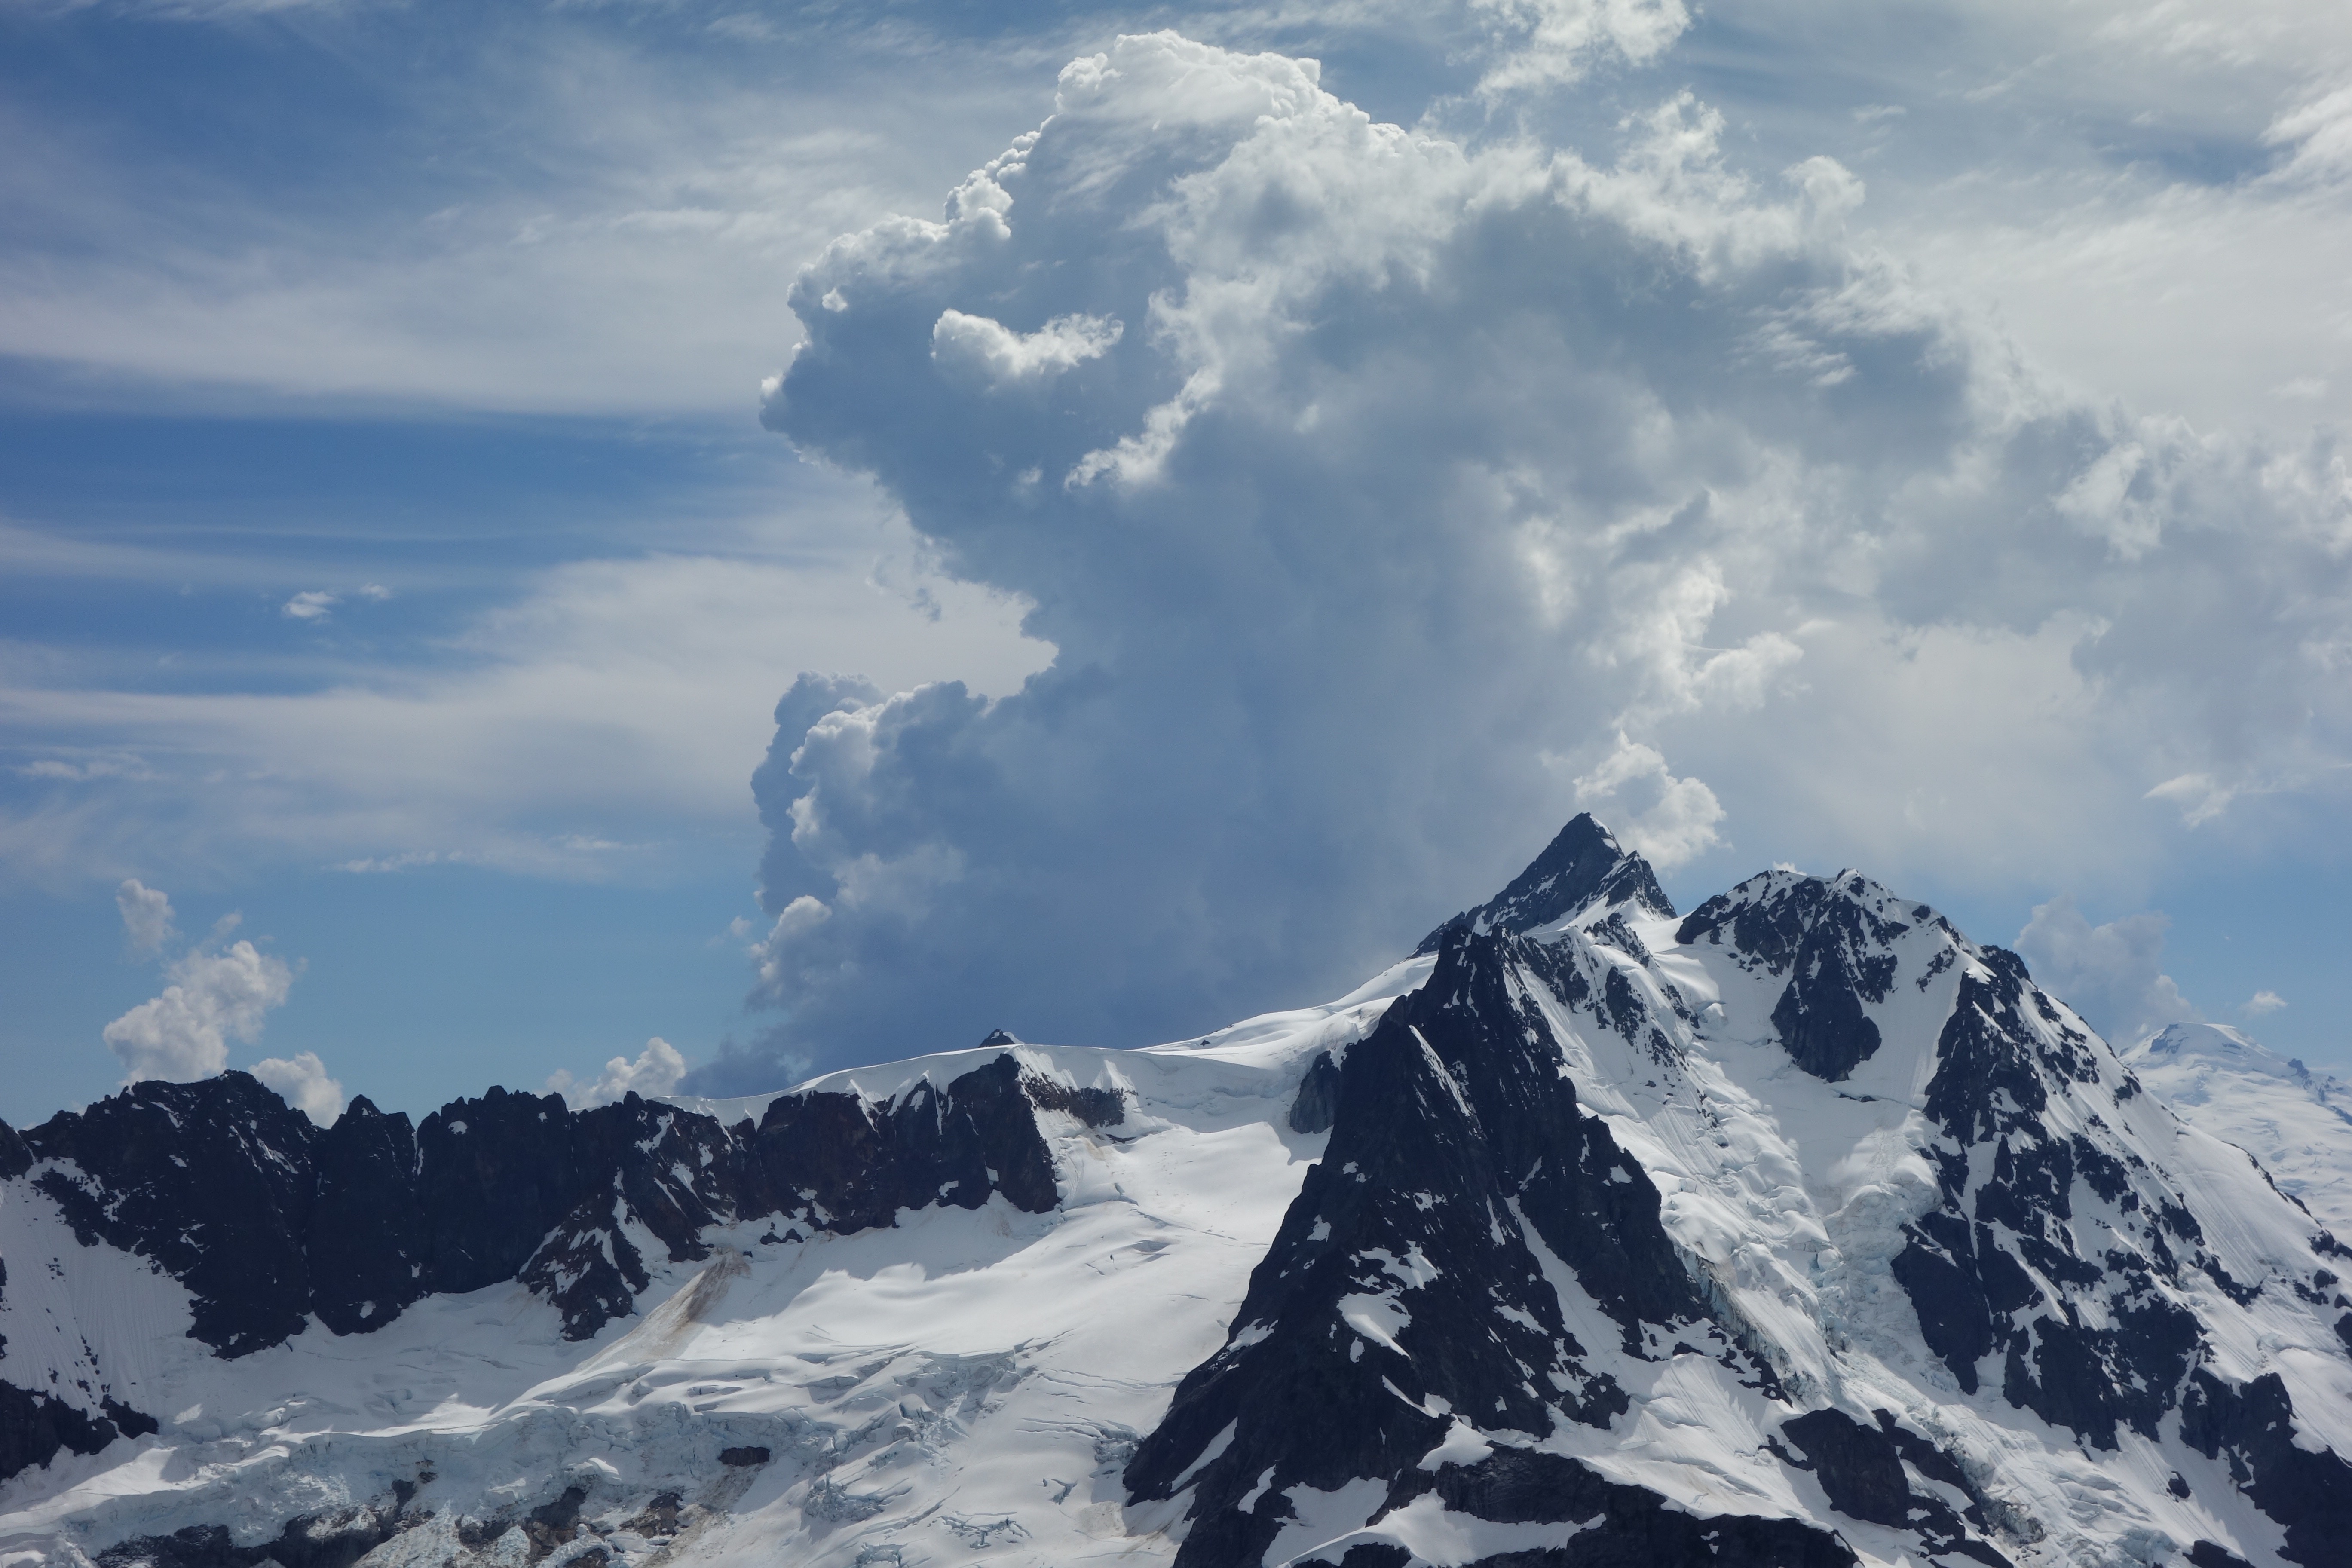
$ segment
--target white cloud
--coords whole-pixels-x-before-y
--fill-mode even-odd
[[[10,125],[14,139],[39,137],[41,166],[0,175],[20,240],[0,254],[0,352],[79,367],[104,384],[176,387],[184,397],[233,401],[263,395],[579,413],[733,415],[772,348],[743,323],[777,321],[795,268],[833,236],[933,195],[999,138],[1007,105],[1034,79],[1028,39],[963,40],[947,52],[919,25],[813,17],[714,54],[698,19],[668,26],[648,16],[614,26],[604,7],[555,6],[499,31],[497,47],[461,47],[434,91],[398,98],[403,122],[443,146],[467,148],[464,171],[394,153],[345,166],[373,197],[364,205],[160,138],[127,157],[101,114]],[[387,69],[427,36],[398,11],[314,5],[312,26],[361,70]]]
[[[152,780],[158,774],[143,759],[134,755],[89,755],[77,762],[58,758],[41,758],[28,763],[14,764],[11,770],[25,778],[78,784],[113,779]]]
[[[287,617],[308,621],[320,621],[330,617],[332,607],[341,602],[338,595],[326,591],[304,591],[297,594],[284,604],[281,611]]]
[[[0,802],[0,862],[17,875],[59,883],[91,875],[212,875],[279,863],[382,873],[452,861],[562,879],[634,875],[647,855],[614,853],[615,846],[712,844],[753,826],[742,781],[758,761],[779,670],[850,664],[895,685],[958,677],[986,691],[1008,691],[1051,656],[1049,647],[1023,637],[1019,599],[945,579],[863,485],[812,473],[788,500],[788,517],[747,516],[728,552],[580,561],[539,574],[446,642],[427,672],[388,664],[306,693],[108,689],[40,683],[26,664],[0,670],[0,735],[88,755],[150,756],[152,765],[76,777],[72,790]]]
[[[957,188],[943,221],[895,220],[835,242],[793,296],[809,342],[766,394],[763,418],[810,455],[876,475],[958,574],[1024,596],[1056,664],[1003,697],[804,678],[786,697],[755,790],[772,834],[762,897],[791,925],[762,942],[760,995],[783,1012],[776,1049],[900,1053],[970,1008],[1076,1039],[1164,1037],[1356,974],[1441,911],[1493,890],[1456,879],[1537,846],[1580,800],[1662,860],[1695,866],[1724,852],[1723,824],[1779,852],[1898,878],[1923,866],[2004,891],[2063,874],[2087,887],[2158,855],[2179,826],[2141,797],[2198,812],[2343,787],[2326,760],[2352,744],[2352,690],[2340,679],[2352,594],[2352,481],[2329,443],[2220,437],[2076,394],[2032,368],[1985,316],[1932,289],[1864,230],[1860,180],[1820,156],[1764,183],[1726,155],[1726,117],[1685,91],[1629,120],[1608,163],[1526,139],[1455,142],[1381,123],[1323,90],[1308,65],[1153,35],[1065,69],[1052,119]],[[981,299],[1004,321],[1094,315],[1136,324],[1117,350],[1064,372],[1082,396],[1011,400],[938,370],[941,315]],[[750,1089],[778,1076],[753,1053],[711,1074]]]
[[[250,941],[238,941],[222,952],[191,951],[168,968],[169,983],[158,996],[138,1005],[106,1026],[102,1038],[125,1064],[125,1084],[153,1079],[186,1082],[215,1074],[226,1066],[228,1039],[250,1042],[259,1037],[266,1012],[286,1002],[295,973],[283,960],[259,952]]]
[[[166,894],[161,889],[149,889],[135,879],[122,881],[115,897],[131,952],[138,953],[153,953],[177,934],[173,925],[174,914]]]
[[[1682,0],[1472,0],[1473,12],[1486,18],[1505,43],[1505,57],[1489,69],[1478,86],[1488,96],[1578,81],[1602,58],[1613,55],[1631,64],[1644,64],[1664,53],[1689,26],[1690,16]]]
[[[438,851],[417,850],[380,857],[364,857],[331,864],[328,869],[354,874],[378,874],[396,872],[418,867],[463,860],[463,855],[446,855]]]
[[[2224,784],[2209,773],[2200,772],[2177,775],[2148,789],[2144,798],[2167,802],[2179,807],[2184,824],[2191,828],[2223,814],[2239,791],[2235,786]]]
[[[1033,333],[1017,332],[991,319],[950,309],[941,313],[933,329],[933,357],[944,366],[958,368],[996,384],[1044,382],[1108,352],[1123,336],[1123,324],[1113,319],[1078,314],[1057,316]]]
[[[2168,919],[2156,911],[2135,915],[2093,927],[2069,897],[2062,896],[2034,909],[2032,918],[2014,942],[2039,984],[2072,1006],[2120,1049],[2134,1046],[2172,1023],[2199,1020],[2200,1016],[2161,968]]]
[[[2331,179],[2352,175],[2352,85],[2336,89],[2279,115],[2263,133],[2266,143],[2293,148],[2290,163],[2282,173],[2286,179]]]
[[[321,1127],[333,1124],[348,1100],[341,1085],[329,1075],[317,1053],[305,1051],[288,1058],[268,1058],[255,1062],[248,1071]]]
[[[547,1080],[547,1091],[562,1095],[576,1110],[616,1102],[633,1092],[648,1098],[674,1093],[684,1076],[688,1066],[682,1054],[661,1037],[649,1037],[645,1048],[634,1061],[618,1055],[607,1060],[601,1077],[583,1086],[567,1070],[560,1070]]]
[[[1664,756],[1654,748],[1631,742],[1620,731],[1613,750],[1590,773],[1574,780],[1577,804],[1612,821],[1621,841],[1665,870],[1676,869],[1718,843],[1717,826],[1726,814],[1713,792],[1696,778],[1677,778],[1668,771]],[[1608,808],[1620,801],[1629,805],[1645,796],[1650,803],[1629,816],[1616,816]]]
[[[2284,1008],[2287,1005],[2284,999],[2273,990],[2259,990],[2238,1007],[2240,1012],[2250,1018],[2263,1016]]]

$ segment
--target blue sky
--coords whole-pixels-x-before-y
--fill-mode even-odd
[[[1142,1044],[1343,988],[1444,914],[1486,895],[1580,806],[1653,852],[1685,904],[1771,862],[1856,867],[1945,908],[2129,1030],[2192,1009],[2313,1061],[2352,1069],[2345,903],[2352,483],[2336,442],[2351,402],[2352,20],[2333,5],[1682,5],[1667,0],[1066,7],[98,4],[0,3],[0,1043],[12,1122],[105,1093],[126,1073],[274,1062],[289,1092],[362,1093],[413,1111],[489,1084],[580,1083],[667,1040],[698,1088],[752,1090],[815,1068],[1017,1033]],[[128,879],[170,899],[173,935],[137,945],[118,899]]]

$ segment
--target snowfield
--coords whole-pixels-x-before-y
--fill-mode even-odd
[[[2223,1028],[2182,1025],[2121,1058],[2008,955],[1863,877],[1766,873],[1678,919],[1642,862],[1581,817],[1511,888],[1349,996],[1150,1050],[1010,1042],[829,1075],[769,1100],[645,1102],[583,1114],[529,1098],[465,1101],[419,1128],[380,1117],[341,1142],[276,1121],[250,1083],[142,1087],[91,1110],[0,1144],[0,1568],[373,1568],[1150,1563],[1528,1568],[1576,1563],[2319,1565],[2352,1563],[2352,1125],[2343,1090]],[[397,1214],[413,1191],[436,1240],[345,1262],[321,1212]],[[252,1289],[257,1270],[301,1268],[344,1334]],[[556,1149],[568,1187],[489,1135],[493,1116]],[[562,1224],[501,1243],[495,1230],[533,1202]],[[173,1205],[232,1177],[254,1196],[213,1210]],[[236,1229],[268,1202],[290,1217]]]
[[[578,1485],[588,1529],[545,1562],[601,1551],[610,1563],[887,1563],[1166,1561],[1174,1543],[1127,1525],[1119,1468],[1183,1374],[1219,1346],[1248,1278],[1324,1141],[1284,1121],[1309,1058],[1349,1044],[1430,965],[1415,959],[1333,1005],[1255,1018],[1199,1040],[1138,1052],[1019,1046],[1024,1063],[1129,1093],[1126,1122],[1104,1131],[1047,1115],[1061,1192],[1055,1213],[1028,1215],[993,1196],[982,1209],[905,1211],[897,1227],[780,1243],[765,1217],[716,1232],[709,1263],[665,1268],[641,1300],[644,1316],[572,1344],[554,1309],[517,1282],[424,1301],[372,1335],[339,1337],[316,1323],[282,1346],[224,1362],[190,1338],[187,1290],[113,1247],[79,1247],[50,1200],[21,1181],[0,1185],[0,1258],[7,1260],[0,1371],[19,1383],[104,1373],[127,1403],[162,1414],[162,1434],[26,1471],[0,1487],[0,1565],[81,1564],[112,1543],[207,1522],[267,1542],[288,1518],[381,1503],[403,1481],[417,1488],[405,1511],[437,1516],[376,1549],[371,1564],[424,1564],[475,1555],[457,1521],[538,1509]],[[811,1084],[889,1100],[923,1079],[942,1084],[1000,1053],[988,1048],[830,1075]],[[676,1493],[682,1529],[656,1536],[626,1528],[661,1493]],[[520,1528],[483,1560],[523,1562],[532,1549]],[[765,1447],[766,1464],[730,1468],[720,1453]]]

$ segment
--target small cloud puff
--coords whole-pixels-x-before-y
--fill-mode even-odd
[[[289,618],[308,622],[321,622],[331,618],[333,608],[344,602],[344,595],[329,590],[310,590],[297,593],[281,606],[281,614]],[[393,590],[382,584],[370,583],[352,591],[352,596],[374,603],[381,603],[394,596]]]
[[[317,1053],[305,1051],[289,1058],[268,1058],[254,1063],[249,1072],[321,1127],[331,1125],[343,1110],[347,1100],[341,1083],[329,1076]]]
[[[130,947],[134,953],[148,954],[158,952],[164,943],[177,934],[173,925],[174,914],[166,893],[160,889],[149,889],[135,879],[125,880],[117,890],[116,900]]]
[[[2223,814],[2238,793],[2237,788],[2221,783],[2211,774],[2202,772],[2179,774],[2148,789],[2143,798],[2166,802],[2179,808],[2185,826],[2195,827]]]
[[[2200,1021],[2200,1015],[2161,969],[2168,918],[2159,912],[2145,912],[2093,927],[2069,897],[2063,895],[2035,909],[2014,945],[2042,985],[2065,1002],[2118,1047],[2132,1047],[2173,1023]]]
[[[102,779],[121,779],[142,782],[154,780],[158,775],[141,757],[125,753],[88,757],[79,762],[48,757],[13,766],[13,771],[24,777],[60,782],[86,783]]]
[[[250,1042],[258,1037],[266,1013],[286,1002],[296,972],[282,960],[259,952],[250,941],[240,941],[222,951],[210,951],[242,922],[234,911],[218,920],[205,941],[184,953],[165,971],[170,982],[159,994],[108,1024],[101,1037],[125,1065],[124,1084],[155,1079],[183,1082],[212,1076],[226,1067],[228,1038]],[[176,935],[169,896],[133,879],[121,883],[115,900],[132,952],[153,954]]]
[[[2265,989],[2258,991],[2245,1002],[2241,1004],[2238,1010],[2248,1018],[2263,1016],[2284,1008],[2287,1005],[2284,999],[2275,992]]]
[[[646,1097],[659,1097],[676,1091],[686,1072],[687,1063],[682,1054],[660,1037],[653,1037],[634,1062],[619,1055],[608,1060],[600,1078],[583,1085],[567,1070],[560,1070],[547,1079],[547,1091],[563,1096],[568,1103],[580,1110],[618,1101],[632,1092]]]
[[[1621,822],[1617,830],[1623,844],[1652,860],[1661,869],[1673,869],[1693,859],[1718,843],[1717,826],[1726,813],[1708,785],[1695,778],[1676,778],[1668,769],[1664,755],[1654,748],[1632,742],[1621,731],[1612,752],[1589,773],[1574,780],[1578,805],[1589,807],[1621,797],[1649,802],[1645,807]]]
[[[1124,325],[1115,319],[1077,314],[1055,317],[1036,331],[1024,334],[1007,328],[994,320],[949,309],[941,313],[932,330],[932,355],[941,366],[976,374],[992,384],[1043,382],[1108,353],[1121,339]]]
[[[416,867],[441,863],[444,859],[455,861],[463,858],[458,854],[420,850],[403,852],[383,857],[362,858],[328,865],[327,869],[362,875],[396,872]]]
[[[295,973],[283,960],[260,952],[250,941],[238,941],[220,953],[193,951],[173,963],[167,973],[171,981],[158,996],[138,1005],[106,1026],[102,1038],[125,1064],[124,1084],[153,1079],[185,1082],[216,1074],[226,1066],[228,1038],[250,1042],[259,1037],[265,1014],[287,1001]]]

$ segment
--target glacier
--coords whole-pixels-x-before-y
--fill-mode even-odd
[[[2003,952],[1859,874],[1764,873],[1680,916],[1641,858],[1580,816],[1512,884],[1348,996],[1138,1051],[987,1040],[739,1101],[629,1099],[592,1111],[498,1089],[411,1123],[361,1101],[321,1132],[246,1075],[140,1086],[0,1142],[0,1565],[151,1568],[1159,1563],[1521,1568],[1572,1564],[2331,1564],[2352,1560],[2352,1131],[2343,1090],[2220,1026],[2184,1025],[2119,1052]]]

